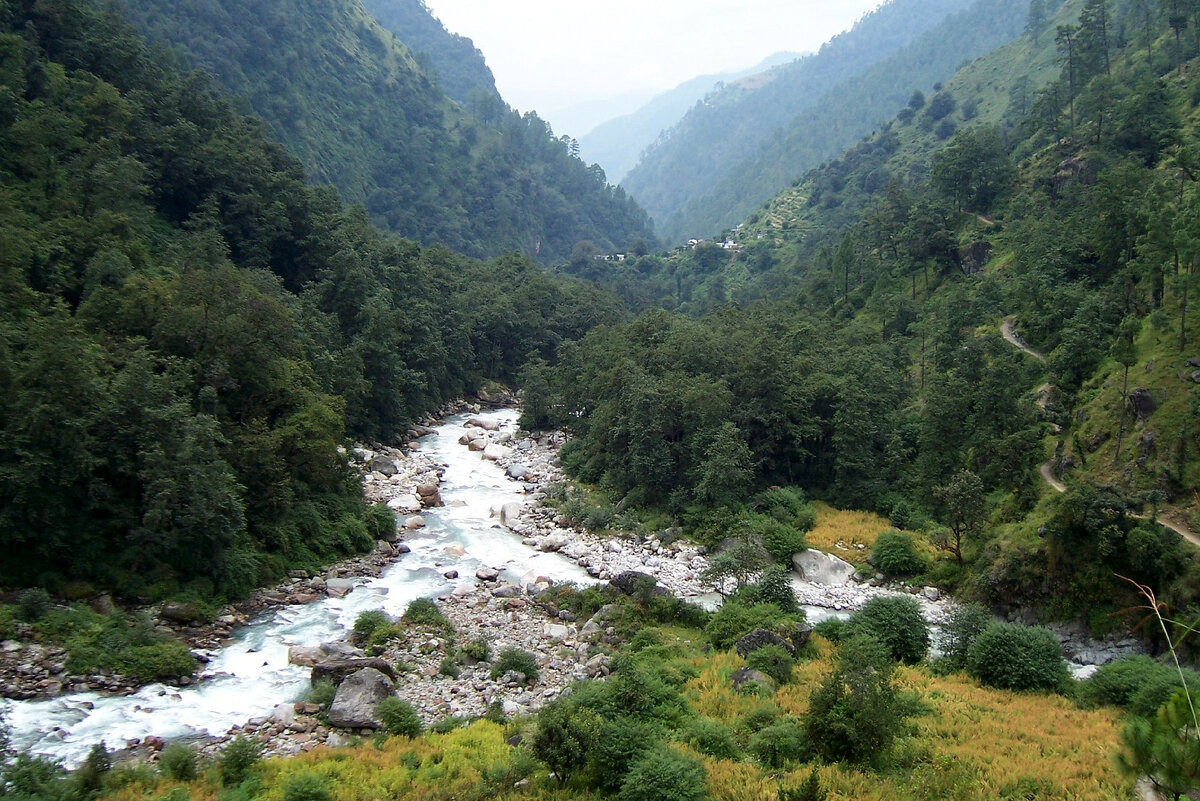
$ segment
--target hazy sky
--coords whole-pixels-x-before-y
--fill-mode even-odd
[[[451,32],[470,37],[485,56],[505,100],[522,111],[535,110],[544,116],[579,102],[609,98],[631,92],[668,89],[694,76],[750,67],[778,51],[812,51],[879,4],[879,0],[509,0],[426,0],[426,4]]]

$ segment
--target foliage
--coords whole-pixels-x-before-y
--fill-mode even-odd
[[[788,618],[780,608],[771,604],[761,603],[748,606],[734,601],[722,605],[710,619],[705,627],[705,636],[716,649],[725,649],[731,647],[737,639],[756,628],[771,628]]]
[[[741,589],[733,598],[748,605],[761,604],[769,604],[777,607],[786,614],[795,614],[801,610],[791,583],[792,572],[779,565],[773,565],[764,570],[756,582]]]
[[[1069,677],[1057,638],[1047,629],[993,621],[975,640],[968,650],[967,671],[984,684],[1002,689],[1042,691],[1056,691],[1064,688]]]
[[[409,603],[401,617],[401,621],[408,626],[428,628],[441,631],[453,632],[453,624],[443,614],[435,601],[428,599],[418,598]]]
[[[918,602],[910,596],[877,596],[867,601],[862,608],[851,616],[849,627],[852,632],[860,632],[877,640],[886,650],[890,658],[906,664],[916,664],[924,658],[930,645],[930,635],[929,626]]]
[[[537,726],[530,745],[533,753],[550,767],[560,785],[565,784],[570,777],[585,766],[597,742],[601,719],[590,710],[576,708],[563,700],[542,707],[537,716]]]
[[[511,671],[522,674],[528,684],[534,684],[538,680],[539,672],[536,660],[531,653],[515,647],[509,647],[502,650],[491,667],[490,676],[493,680],[501,677]]]
[[[746,658],[748,666],[769,676],[779,684],[786,684],[791,678],[792,669],[795,663],[794,657],[785,649],[781,645],[765,645],[753,651]]]
[[[311,684],[305,696],[307,701],[322,707],[329,707],[336,696],[337,686],[334,682],[324,679]]]
[[[940,646],[944,658],[953,669],[962,669],[966,667],[969,653],[977,638],[996,619],[989,610],[979,604],[966,604],[953,609],[942,626]]]
[[[894,668],[887,650],[873,637],[856,634],[842,641],[833,671],[812,694],[809,713],[804,722],[805,735],[814,752],[826,760],[870,764],[878,764],[885,759],[894,739],[900,732],[906,711],[894,682]]]
[[[617,794],[632,765],[662,740],[663,732],[659,721],[621,714],[616,716],[600,718],[595,744],[589,755],[588,784],[606,793]]]
[[[323,777],[313,773],[299,773],[290,777],[284,783],[282,797],[283,801],[332,801],[332,794],[327,782]]]
[[[1195,788],[1200,780],[1200,731],[1196,724],[1196,708],[1200,700],[1186,690],[1179,690],[1158,711],[1152,720],[1137,718],[1130,720],[1122,734],[1122,750],[1116,759],[1123,774],[1136,778],[1147,777],[1159,792],[1177,800]]]
[[[355,620],[352,631],[355,639],[360,642],[368,642],[376,630],[391,623],[390,617],[382,610],[368,610],[359,614]]]
[[[810,754],[804,728],[799,721],[793,718],[784,718],[760,729],[750,739],[747,750],[761,764],[769,768],[781,768],[792,762],[802,760]]]
[[[911,576],[925,572],[928,568],[928,560],[916,550],[911,535],[906,532],[895,530],[881,532],[871,550],[870,562],[881,572],[889,576]]]
[[[418,736],[423,728],[422,721],[412,705],[396,696],[389,696],[380,703],[376,712],[385,729],[390,735],[413,738]]]
[[[222,785],[228,786],[238,785],[246,779],[261,759],[262,749],[258,743],[242,735],[238,735],[228,742],[222,750],[218,762]]]
[[[617,796],[620,801],[703,801],[708,798],[705,786],[705,772],[702,764],[669,748],[660,747],[652,750],[634,764],[625,779]]]
[[[735,760],[739,758],[741,750],[730,728],[718,721],[703,717],[694,720],[683,733],[684,741],[699,753],[718,759]]]
[[[472,640],[461,647],[462,654],[471,659],[477,662],[484,662],[489,660],[491,656],[491,644],[485,637],[479,637]]]
[[[38,621],[49,611],[53,601],[44,589],[35,587],[22,591],[18,598],[17,615],[20,620],[33,623]]]
[[[159,766],[162,771],[171,778],[177,781],[186,782],[195,778],[197,771],[197,756],[195,751],[187,745],[182,743],[172,743],[162,750],[159,759]]]

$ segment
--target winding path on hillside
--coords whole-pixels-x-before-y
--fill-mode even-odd
[[[1190,529],[1182,520],[1142,514],[1131,514],[1135,519],[1152,520],[1175,532],[1196,547],[1200,548],[1200,535]],[[1001,324],[1001,334],[1004,339],[1016,348],[1043,363],[1047,360],[1045,356],[1032,348],[1021,338],[1014,328],[1015,316],[1011,315],[1004,318]],[[1044,481],[1057,492],[1064,494],[1068,487],[1053,473],[1053,459],[1040,464],[1039,472]],[[1041,399],[1045,399],[1049,384],[1044,384],[1037,389]]]

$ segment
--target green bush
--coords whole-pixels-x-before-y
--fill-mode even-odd
[[[453,630],[453,626],[434,601],[421,598],[411,602],[403,614],[401,620],[411,626],[422,626],[448,632]]]
[[[456,679],[460,676],[461,671],[455,658],[451,656],[446,656],[440,662],[438,670],[439,674]]]
[[[814,625],[813,630],[814,634],[820,635],[835,645],[841,642],[844,637],[847,633],[848,623],[847,619],[836,617],[828,617]]]
[[[788,717],[762,729],[752,736],[747,749],[759,763],[766,767],[775,769],[783,767],[788,763],[809,758],[810,751],[802,725],[794,718]]]
[[[795,487],[776,487],[760,493],[754,500],[753,506],[762,514],[767,515],[782,523],[786,524],[797,530],[802,534],[807,532],[815,526],[816,518],[815,511],[805,499],[802,491]]]
[[[748,666],[769,676],[779,684],[789,683],[795,661],[792,655],[782,646],[771,644],[759,648],[748,655],[746,661]]]
[[[319,775],[309,772],[302,772],[288,777],[283,784],[282,801],[332,801],[332,796],[326,780]]]
[[[871,550],[870,563],[887,576],[912,576],[925,572],[928,568],[928,562],[924,556],[917,551],[911,535],[906,532],[895,530],[881,532]]]
[[[164,748],[159,757],[158,762],[160,770],[175,781],[186,782],[193,780],[196,776],[196,769],[197,761],[195,751],[187,745],[180,743],[172,743]]]
[[[942,627],[940,644],[944,660],[954,669],[961,669],[966,666],[968,654],[977,637],[994,622],[995,618],[989,610],[979,604],[968,604],[952,610]]]
[[[914,515],[911,507],[906,500],[900,499],[892,506],[890,511],[887,515],[891,524],[897,529],[907,529],[911,528],[914,521]]]
[[[515,647],[510,647],[501,651],[497,659],[493,664],[489,675],[493,680],[498,679],[508,672],[513,671],[523,674],[528,684],[532,684],[536,682],[539,676],[539,671],[535,657],[531,653]]]
[[[17,614],[20,620],[31,623],[41,620],[50,610],[53,604],[52,600],[48,592],[41,588],[30,588],[21,592],[18,597]]]
[[[623,781],[618,797],[619,801],[706,801],[708,797],[705,784],[705,773],[702,764],[663,746],[650,751],[635,763]]]
[[[1163,666],[1162,670],[1154,676],[1129,700],[1128,711],[1131,715],[1149,718],[1154,716],[1160,708],[1170,700],[1174,694],[1183,688],[1178,671]],[[1184,673],[1189,687],[1193,689],[1200,687],[1200,674],[1186,669]]]
[[[1142,689],[1153,682],[1162,672],[1168,669],[1149,656],[1139,654],[1120,658],[1097,668],[1096,672],[1084,682],[1080,692],[1080,700],[1088,704],[1113,706],[1123,708],[1127,707]]]
[[[382,610],[368,610],[359,614],[353,626],[353,636],[360,643],[368,642],[376,630],[391,623],[390,617]]]
[[[120,651],[114,659],[115,667],[119,672],[140,682],[170,680],[189,675],[196,669],[196,660],[184,643],[178,641],[170,640],[155,644],[128,647]]]
[[[754,515],[751,519],[749,528],[761,541],[764,548],[776,564],[788,567],[792,565],[792,556],[806,548],[805,538],[803,533],[790,525],[763,515]]]
[[[908,664],[915,664],[921,661],[928,651],[930,640],[929,627],[918,603],[914,598],[906,596],[873,597],[857,612],[850,618],[850,625],[856,631],[864,632],[874,637],[884,645],[892,659]]]
[[[754,707],[744,714],[739,724],[741,728],[750,733],[755,733],[775,723],[783,714],[781,708],[771,701]]]
[[[380,703],[377,709],[377,715],[387,733],[394,736],[405,736],[411,738],[415,738],[422,732],[423,725],[415,709],[407,702],[395,696],[390,696]]]
[[[222,784],[229,786],[237,785],[244,781],[261,758],[262,748],[258,743],[243,736],[239,735],[223,747],[218,763]]]
[[[318,705],[324,708],[328,708],[332,703],[336,695],[337,687],[333,682],[327,679],[322,679],[311,684],[306,694],[306,698],[307,702]]]
[[[773,565],[764,571],[757,582],[744,588],[737,597],[751,605],[760,603],[773,604],[786,614],[795,614],[801,610],[791,583],[791,571],[779,565]]]
[[[984,684],[1002,689],[1021,690],[1055,691],[1067,686],[1069,676],[1057,639],[1052,632],[1042,627],[1030,627],[1014,624],[994,622],[978,636],[968,652],[967,667],[969,674]]]
[[[462,654],[466,657],[477,662],[487,662],[491,657],[490,642],[485,638],[479,637],[464,645],[461,649]]]
[[[717,759],[736,760],[741,757],[741,750],[729,727],[718,721],[708,718],[698,718],[689,725],[683,734],[683,739],[698,752]]]
[[[542,708],[537,714],[537,726],[531,741],[531,751],[550,767],[560,785],[565,783],[568,779],[587,764],[589,756],[596,743],[601,720],[593,711],[577,708],[567,700],[559,700]]]
[[[704,630],[707,638],[714,647],[721,650],[731,647],[740,637],[756,628],[770,629],[788,618],[779,607],[771,604],[762,604],[746,605],[736,602],[727,602],[715,613],[711,616]]]
[[[397,515],[384,504],[373,504],[368,508],[365,520],[368,535],[374,540],[391,540],[395,538],[397,527]]]

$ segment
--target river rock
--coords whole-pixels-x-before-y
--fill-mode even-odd
[[[323,650],[318,646],[298,646],[294,645],[289,647],[288,652],[288,663],[304,667],[314,667],[327,656]]]
[[[197,604],[174,601],[169,601],[162,604],[159,614],[162,619],[181,624],[190,624],[204,622],[205,616]]]
[[[399,495],[387,501],[387,506],[394,511],[414,513],[419,512],[423,508],[419,499],[413,495]]]
[[[757,628],[737,640],[735,646],[738,654],[744,658],[755,651],[768,645],[778,645],[790,654],[794,655],[795,649],[791,643],[773,632],[761,628]]]
[[[487,431],[499,431],[500,425],[498,421],[485,419],[477,417],[470,417],[464,424],[465,427],[473,427],[483,429]]]
[[[502,445],[493,443],[486,446],[483,451],[482,458],[491,461],[497,461],[509,458],[512,453],[511,449]]]
[[[514,502],[509,502],[502,505],[499,516],[501,523],[506,525],[510,525],[521,517],[521,504]]]
[[[569,542],[568,537],[564,534],[553,534],[542,538],[537,544],[539,550],[545,552],[556,552],[562,550]]]
[[[455,543],[445,547],[443,550],[449,556],[457,558],[464,556],[466,552],[465,547],[459,543]]]
[[[354,589],[355,583],[354,579],[338,578],[333,578],[326,581],[326,591],[330,597],[339,598],[346,596]]]
[[[404,522],[404,528],[411,531],[425,528],[427,524],[425,518],[420,515],[415,515],[407,518]]]
[[[276,706],[273,711],[271,719],[274,723],[282,729],[291,729],[296,727],[296,717],[294,704],[290,703],[284,703]]]
[[[395,692],[394,684],[385,674],[373,668],[365,668],[346,677],[339,686],[328,715],[330,724],[342,728],[382,728],[383,724],[378,718],[378,707],[386,699],[393,696]]]
[[[848,583],[855,574],[856,570],[854,566],[835,556],[811,549],[793,555],[792,559],[795,570],[807,581],[828,586],[840,586]]]
[[[476,572],[476,578],[481,581],[496,581],[500,575],[500,571],[494,568],[486,567],[481,567]]]
[[[650,597],[662,597],[671,595],[670,591],[658,585],[657,580],[652,576],[643,572],[630,570],[622,572],[611,579],[608,583],[623,594],[630,596],[644,592],[649,592]]]
[[[399,472],[394,460],[381,456],[377,456],[369,461],[369,466],[372,471],[380,473],[387,477],[396,476]]]
[[[520,588],[514,584],[506,582],[492,590],[491,595],[498,598],[514,598],[519,597],[522,593]]]
[[[315,684],[321,681],[329,681],[335,684],[339,685],[350,676],[360,671],[370,669],[380,673],[392,680],[396,680],[396,674],[393,668],[386,660],[376,657],[342,657],[327,659],[313,666],[310,676],[311,683]]]
[[[515,463],[510,465],[506,470],[506,474],[511,478],[515,480],[524,480],[532,471],[528,466]]]

